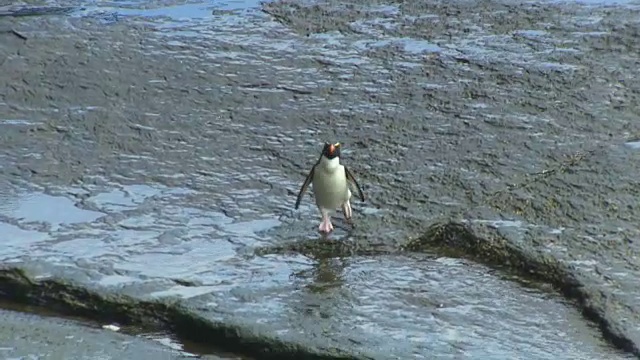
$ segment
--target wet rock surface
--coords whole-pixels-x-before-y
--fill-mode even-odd
[[[200,342],[262,358],[390,358],[504,358],[617,359],[640,354],[637,239],[638,147],[637,99],[638,8],[630,4],[613,6],[558,3],[448,2],[381,3],[280,1],[263,4],[231,3],[212,9],[200,4],[147,3],[146,8],[88,8],[68,16],[0,18],[0,27],[17,31],[0,33],[0,144],[0,229],[4,295],[16,301],[54,303],[59,310],[107,320],[112,317],[150,328],[169,329]],[[316,235],[318,216],[308,196],[298,212],[291,211],[297,190],[325,139],[344,142],[344,158],[365,188],[367,203],[354,203],[355,229],[342,224],[327,240]],[[203,334],[173,325],[185,313]],[[102,311],[96,304],[117,304],[117,312]]]
[[[88,360],[97,359],[137,359],[150,360],[159,358],[181,360],[192,359],[197,356],[170,347],[171,343],[162,344],[159,340],[167,340],[166,336],[151,336],[147,339],[127,335],[99,328],[90,324],[14,311],[0,310],[0,317],[3,325],[0,331],[0,353],[3,359],[47,359],[60,358],[77,360],[84,359]],[[222,360],[223,358],[210,355],[205,359],[214,360]],[[34,311],[33,310],[21,308],[20,310]]]

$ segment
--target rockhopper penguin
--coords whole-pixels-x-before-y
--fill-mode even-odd
[[[352,194],[350,188],[351,185],[355,185],[359,197],[361,201],[365,201],[364,195],[358,183],[353,175],[346,166],[340,164],[339,158],[340,154],[340,143],[333,144],[326,143],[319,158],[308,174],[298,194],[295,209],[298,209],[300,203],[308,186],[312,183],[315,200],[322,217],[322,221],[319,227],[319,232],[328,233],[334,229],[329,215],[341,206],[346,222],[351,223],[352,210],[350,200]]]

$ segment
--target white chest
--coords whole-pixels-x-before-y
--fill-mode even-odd
[[[313,179],[313,191],[315,196],[316,204],[321,207],[328,209],[334,209],[339,207],[349,199],[349,191],[344,167],[338,163],[335,167],[326,166],[321,163],[315,168]]]

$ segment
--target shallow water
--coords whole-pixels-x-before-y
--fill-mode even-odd
[[[3,261],[14,261],[29,254],[29,259],[41,263],[40,270],[72,265],[90,274],[90,286],[118,289],[142,298],[178,298],[210,319],[221,320],[263,330],[293,342],[306,343],[311,337],[313,346],[351,348],[378,358],[500,358],[526,356],[531,358],[584,359],[618,358],[599,337],[599,332],[585,322],[574,308],[555,295],[521,286],[494,275],[485,267],[462,261],[443,258],[392,256],[337,258],[316,258],[312,255],[279,255],[251,256],[246,249],[281,242],[288,232],[294,239],[297,225],[278,222],[277,208],[265,208],[254,202],[250,212],[225,215],[231,209],[197,209],[190,202],[194,192],[164,186],[132,185],[84,196],[82,202],[94,210],[82,210],[73,197],[38,194],[5,196],[2,215],[15,225],[3,224],[4,228],[16,229],[14,233],[3,232],[3,241],[22,242],[22,253],[3,249]],[[34,198],[58,211],[27,211]],[[43,230],[25,232],[34,221],[47,223]],[[251,201],[245,190],[238,199]],[[65,189],[67,193],[80,193],[79,189]],[[10,194],[11,190],[4,188],[2,194]],[[356,236],[343,241],[358,241]]]
[[[90,286],[121,291],[140,298],[178,298],[208,318],[243,325],[269,335],[321,349],[336,347],[358,351],[379,359],[440,358],[622,359],[626,357],[611,349],[573,307],[554,294],[520,286],[479,265],[447,258],[395,256],[328,258],[318,254],[280,254],[254,255],[255,249],[316,238],[317,214],[308,196],[298,212],[292,212],[292,194],[305,174],[293,176],[290,169],[309,166],[315,159],[316,138],[338,136],[323,123],[289,124],[279,121],[280,112],[289,109],[338,114],[400,112],[405,104],[381,101],[329,98],[322,91],[350,92],[363,90],[381,96],[391,96],[399,90],[392,71],[421,72],[422,61],[435,53],[479,59],[492,59],[513,66],[571,72],[576,66],[550,57],[553,40],[534,48],[523,46],[510,35],[487,35],[480,29],[470,35],[428,40],[419,37],[397,36],[383,31],[430,18],[401,16],[397,5],[377,6],[366,11],[374,15],[348,23],[355,34],[345,34],[339,29],[302,37],[260,12],[255,1],[205,3],[84,2],[71,26],[82,27],[84,18],[104,20],[103,26],[141,22],[154,27],[139,49],[150,66],[166,57],[183,61],[190,77],[216,72],[230,81],[225,84],[189,83],[189,88],[215,98],[242,91],[244,96],[224,109],[201,105],[171,105],[188,99],[162,93],[177,80],[148,75],[141,83],[162,88],[150,103],[113,106],[116,110],[139,117],[113,132],[124,138],[130,130],[139,147],[127,152],[95,150],[101,130],[89,135],[94,144],[87,150],[79,135],[68,140],[69,155],[85,163],[78,186],[35,175],[28,181],[42,190],[28,190],[21,184],[4,183],[0,189],[0,241],[10,244],[0,250],[0,259],[9,263],[27,259],[45,274],[63,272],[70,267],[81,273],[76,279]],[[352,245],[372,237],[382,239],[405,237],[405,223],[385,221],[392,211],[379,184],[365,188],[373,200],[353,207],[362,226],[352,232],[339,227],[331,238]],[[430,132],[410,138],[411,143],[396,144],[398,151],[431,146],[426,142],[453,130],[449,118],[430,121]],[[42,109],[24,107],[12,118],[0,119],[0,127],[38,126],[29,116]],[[362,173],[379,165],[402,161],[402,157],[378,159],[375,153],[360,156]],[[501,122],[528,130],[533,122],[546,122],[546,118],[516,114]],[[457,85],[435,75],[411,85],[431,89],[450,89]],[[42,166],[15,150],[2,158],[2,165]],[[433,201],[443,207],[459,205],[457,195],[444,193]],[[384,132],[373,123],[361,126],[360,134],[373,138]],[[499,111],[499,104],[481,100],[471,105],[483,112]],[[72,109],[90,117],[102,107],[75,103]],[[514,35],[531,38],[553,36],[540,30],[520,29]],[[412,172],[410,166],[379,175],[383,181]],[[433,161],[428,167],[429,174],[447,173],[447,165]],[[339,131],[349,125],[346,117],[337,116],[332,124]],[[520,227],[523,223],[480,219],[493,222],[496,227]],[[258,92],[273,96],[273,101],[253,101],[251,95]],[[34,142],[32,152],[45,154],[46,144]],[[466,140],[491,140],[493,134],[476,134]],[[379,52],[392,52],[393,71]],[[284,98],[301,90],[309,92],[305,97]],[[359,72],[380,74],[371,82]],[[82,135],[87,130],[79,125],[69,132]],[[518,166],[529,167],[538,160],[526,159]],[[469,178],[480,177],[475,169],[466,169]],[[285,164],[273,163],[278,155]]]

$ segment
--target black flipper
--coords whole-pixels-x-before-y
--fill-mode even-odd
[[[358,196],[363,203],[365,201],[365,197],[363,192],[360,186],[353,175],[345,165],[344,167],[345,171],[347,180],[350,181],[354,184],[355,184],[358,191]]]
[[[315,165],[314,165],[309,173],[306,178],[297,196],[297,199],[295,205],[295,209],[298,209],[300,203],[307,189],[313,178],[313,176],[315,169]]]

